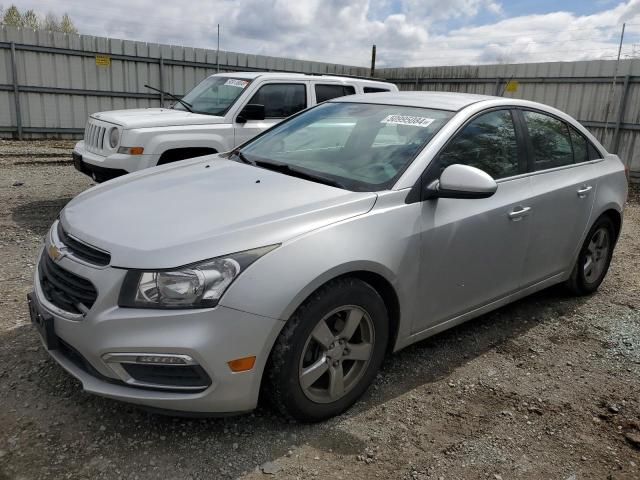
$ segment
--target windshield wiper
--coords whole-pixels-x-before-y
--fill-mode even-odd
[[[244,163],[252,165],[256,165],[254,161],[249,160],[240,150],[235,150],[237,151],[232,151],[231,154],[232,155],[236,156],[238,159]]]
[[[314,174],[302,169],[294,167],[288,164],[272,162],[263,160],[255,160],[254,165],[264,168],[300,178],[343,189],[347,189],[342,183],[319,175]]]
[[[194,113],[193,110],[193,106],[189,103],[174,95],[169,92],[164,91],[160,89],[153,87],[145,83],[145,87],[158,92],[166,95],[170,97],[183,105],[189,112]]]

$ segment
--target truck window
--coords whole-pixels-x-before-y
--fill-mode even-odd
[[[319,103],[335,98],[355,94],[355,88],[350,85],[326,84],[315,84],[315,91],[317,103]]]
[[[369,87],[365,86],[363,89],[363,92],[366,93],[372,93],[389,92],[390,90],[388,89],[376,87]]]
[[[285,118],[306,108],[307,104],[306,95],[306,88],[304,84],[268,84],[261,87],[254,95],[248,103],[251,104],[262,104],[265,108],[265,118]]]

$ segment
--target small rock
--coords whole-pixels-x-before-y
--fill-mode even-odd
[[[503,480],[501,475],[499,474],[495,474],[493,475],[495,479],[496,480]]]
[[[634,433],[630,432],[625,434],[625,439],[630,443],[637,449],[640,449],[640,434],[638,433]]]
[[[236,450],[239,448],[239,444],[237,443],[233,443],[232,446],[233,449]]]
[[[620,410],[618,406],[614,404],[610,404],[608,407],[608,410],[612,413],[616,414],[619,413]]]
[[[25,183],[21,181],[17,181],[13,183],[12,186],[16,187],[20,186],[23,186],[24,184]]]
[[[266,462],[260,467],[261,471],[265,474],[271,475],[275,475],[277,473],[281,470],[281,467],[277,464],[273,462]]]
[[[106,426],[102,425],[99,428],[99,430],[103,432],[106,431]]]

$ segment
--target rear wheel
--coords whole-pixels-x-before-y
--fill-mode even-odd
[[[385,304],[374,288],[365,282],[354,278],[337,279],[321,288],[296,311],[281,333],[273,349],[268,365],[265,389],[272,402],[284,415],[300,421],[318,421],[340,414],[351,406],[366,390],[382,363],[388,339],[388,320]]]
[[[615,227],[611,219],[607,216],[603,216],[598,219],[592,227],[586,237],[571,275],[567,283],[569,290],[576,295],[587,295],[596,291],[604,279],[607,273],[610,264],[615,243]]]

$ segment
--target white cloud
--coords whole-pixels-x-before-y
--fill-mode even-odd
[[[372,44],[377,44],[379,66],[412,66],[475,63],[545,61],[609,57],[616,53],[620,22],[629,22],[628,33],[640,34],[640,12],[640,0],[627,0],[613,7],[602,6],[602,11],[585,17],[562,11],[506,18],[499,0],[328,0],[191,0],[182,2],[159,0],[112,0],[105,2],[82,0],[65,0],[63,8],[69,13],[82,33],[162,43],[169,43],[208,48],[216,48],[216,23],[222,26],[221,48],[226,50],[367,66]],[[33,8],[41,12],[61,10],[60,0],[13,0],[21,8]],[[489,23],[446,30],[447,25],[472,25],[478,18],[491,19]]]

